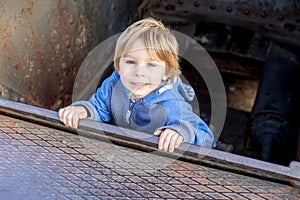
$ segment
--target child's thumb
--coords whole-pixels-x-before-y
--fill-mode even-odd
[[[156,130],[154,133],[155,136],[160,136],[163,131],[164,130]]]
[[[78,116],[80,120],[81,119],[87,118],[87,112],[80,112]]]

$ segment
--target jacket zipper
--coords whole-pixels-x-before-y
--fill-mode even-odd
[[[125,118],[126,123],[129,124],[129,120],[131,115],[131,111],[133,106],[135,102],[136,101],[130,98],[129,99],[129,107],[126,113]]]

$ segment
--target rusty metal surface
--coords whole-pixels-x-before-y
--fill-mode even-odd
[[[216,167],[221,169],[238,173],[244,174],[293,185],[298,187],[300,182],[300,163],[295,161],[291,162],[289,167],[274,164],[261,161],[230,153],[220,151],[213,149],[208,149],[193,145],[183,144],[173,153],[165,153],[157,149],[158,141],[158,137],[131,130],[126,129],[107,124],[97,122],[90,120],[81,120],[78,129],[67,128],[59,122],[57,112],[20,103],[10,101],[4,99],[0,99],[0,112],[6,115],[15,117],[61,130],[77,134],[84,138],[90,138],[96,140],[117,144],[128,147],[147,152],[154,152],[158,155],[167,156],[174,159],[179,159],[201,165],[206,165],[212,167]]]
[[[144,0],[140,7],[142,17],[151,16],[159,18],[173,29],[186,34],[193,38],[205,48],[210,54],[221,72],[232,75],[242,76],[247,78],[258,79],[261,73],[261,69],[265,60],[268,55],[268,50],[274,43],[278,43],[283,46],[290,48],[296,53],[300,46],[300,24],[299,22],[300,8],[299,0],[292,1],[288,0],[251,1],[243,0],[216,0],[210,1],[206,0],[198,1],[176,0],[151,1]]]
[[[0,38],[1,42],[0,49],[0,71],[1,79],[0,84],[2,89],[1,96],[9,99],[28,103],[52,109],[71,103],[71,93],[76,73],[86,55],[100,42],[110,36],[120,32],[125,27],[137,16],[137,5],[139,1],[130,3],[122,0],[105,1],[91,0],[79,0],[73,1],[47,0],[43,1],[35,0],[25,0],[21,1],[13,0],[4,0],[0,2]]]
[[[300,38],[300,25],[299,21],[300,7],[300,2],[297,0],[269,0],[265,1],[229,0],[208,0],[196,1],[174,0],[165,0],[163,1],[153,1],[144,8],[144,13],[149,11],[158,16],[164,15],[164,17],[170,21],[185,23],[206,21],[211,22],[216,22],[231,25],[235,25],[259,32],[275,40],[277,40],[289,45],[300,47],[299,36]]]
[[[299,189],[289,186],[224,171],[156,155],[96,140],[80,137],[76,135],[0,115],[0,199],[7,199],[127,199],[234,199],[300,199]]]

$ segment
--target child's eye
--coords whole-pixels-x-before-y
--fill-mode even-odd
[[[131,60],[127,60],[126,63],[129,64],[135,64],[135,61]]]
[[[147,65],[150,67],[157,67],[159,65],[152,63],[148,63]]]

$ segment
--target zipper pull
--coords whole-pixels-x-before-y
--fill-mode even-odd
[[[127,111],[125,115],[125,120],[127,124],[129,124],[129,120],[131,115],[131,110],[133,106],[133,104],[136,102],[130,98],[129,101],[129,106]]]
[[[127,124],[129,124],[129,120],[131,113],[132,112],[128,109],[125,115],[125,120]]]

